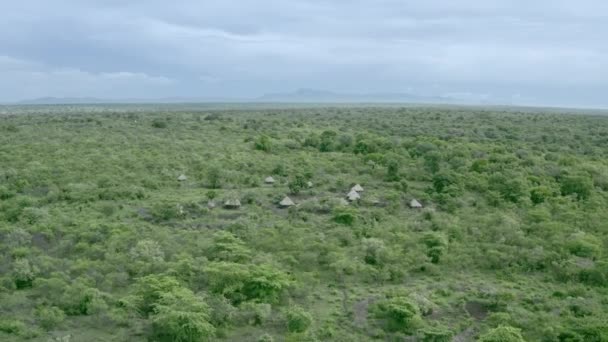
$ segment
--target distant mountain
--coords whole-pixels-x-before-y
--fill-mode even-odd
[[[152,103],[165,103],[169,104],[174,103],[195,103],[218,102],[243,102],[237,99],[223,98],[212,98],[171,97],[152,99],[133,98],[121,99],[107,99],[91,97],[68,98],[58,97],[41,97],[43,98],[29,99],[20,101],[15,104],[22,105],[45,105],[80,104],[129,104]]]
[[[24,105],[40,105],[44,104],[48,105],[75,104],[122,104],[155,103],[167,104],[176,103],[277,103],[424,103],[433,104],[460,103],[463,101],[455,97],[429,96],[422,96],[404,93],[342,93],[313,89],[300,89],[293,92],[277,93],[271,93],[255,98],[203,97],[171,97],[152,99],[131,98],[123,99],[107,99],[91,97],[79,97],[75,98],[67,97],[45,97],[20,101],[15,104]]]
[[[362,94],[346,93],[341,93],[312,89],[299,89],[294,92],[286,93],[277,93],[267,94],[257,98],[256,101],[261,102],[335,102],[340,103],[344,102],[353,103],[398,103],[402,102],[417,103],[449,103],[458,102],[457,99],[445,97],[420,96],[406,93],[366,93]]]

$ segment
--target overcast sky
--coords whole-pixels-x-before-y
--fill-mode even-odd
[[[346,92],[404,92],[422,95],[441,95],[499,103],[510,103],[608,107],[608,1],[604,0],[415,0],[299,0],[241,0],[237,1],[179,0],[8,0],[0,2],[0,102],[39,97],[155,98],[173,96],[196,97],[253,97],[269,92],[287,92],[301,87]]]

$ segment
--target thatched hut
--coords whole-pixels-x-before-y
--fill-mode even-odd
[[[351,188],[351,191],[359,192],[363,192],[364,190],[364,188],[359,184],[357,184]]]
[[[240,200],[236,198],[229,198],[224,201],[224,208],[229,209],[236,209],[240,208],[241,204]]]
[[[180,174],[182,175],[178,176],[177,180],[181,182],[185,181],[187,180],[187,176],[183,175],[185,174]]]
[[[275,179],[271,176],[270,176],[266,178],[265,178],[264,182],[267,184],[273,184],[275,183]]]
[[[357,191],[351,190],[346,196],[347,199],[352,202],[353,201],[359,200],[361,197]]]
[[[279,204],[280,207],[285,208],[290,207],[295,205],[295,203],[287,196],[284,197]]]
[[[409,205],[410,207],[416,209],[423,208],[423,206],[420,202],[415,199],[412,199]]]

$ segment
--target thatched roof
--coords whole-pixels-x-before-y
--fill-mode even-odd
[[[295,205],[295,203],[287,196],[278,204],[282,207],[290,207]]]
[[[409,205],[412,208],[422,208],[423,206],[420,202],[415,199],[412,199]]]
[[[185,181],[187,180],[187,176],[186,176],[183,174],[182,174],[176,179],[179,181]]]
[[[233,198],[225,200],[224,205],[225,208],[239,208],[241,205],[241,203],[239,199],[236,199]]]
[[[361,197],[357,191],[351,190],[346,196],[346,198],[350,201],[355,201],[360,199]]]
[[[307,182],[307,187],[310,188],[314,187],[313,186],[313,183],[310,181]]]
[[[212,209],[216,207],[216,205],[214,201],[208,201],[207,206],[210,209]]]
[[[351,191],[359,192],[363,192],[364,191],[363,187],[359,184],[357,184],[351,188]]]
[[[341,205],[345,206],[349,205],[349,202],[344,199],[345,198],[340,198],[338,203]]]
[[[271,176],[270,176],[266,178],[265,178],[264,182],[267,184],[271,184],[275,183],[275,179]]]

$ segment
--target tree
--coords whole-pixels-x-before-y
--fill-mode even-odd
[[[254,145],[255,149],[258,150],[266,152],[270,152],[272,146],[270,138],[266,135],[261,135],[255,140]]]
[[[374,311],[375,317],[385,321],[387,331],[397,331],[411,334],[421,325],[422,321],[420,315],[418,306],[412,301],[406,297],[399,296],[377,302]]]
[[[431,263],[439,263],[441,255],[443,255],[444,251],[448,245],[448,241],[446,237],[442,233],[434,232],[429,232],[423,236],[422,240],[427,247],[427,256],[431,258]]]
[[[145,316],[153,312],[155,306],[166,292],[168,293],[180,287],[179,283],[175,278],[161,275],[150,275],[139,279],[136,285],[136,293],[139,303],[138,308]]]
[[[521,330],[513,327],[507,326],[500,326],[491,330],[479,338],[479,342],[525,342],[525,341],[521,334]]]
[[[572,195],[576,195],[577,199],[582,200],[587,199],[590,195],[593,189],[593,183],[590,177],[583,175],[574,175],[570,176],[566,176],[560,181],[561,185],[561,191],[564,196]]]
[[[333,150],[334,149],[335,141],[337,134],[335,131],[327,130],[322,133],[320,139],[319,150],[322,152],[329,152]]]
[[[234,303],[237,304],[244,301],[251,300],[268,303],[273,303],[277,301],[281,293],[291,285],[291,281],[285,273],[269,265],[246,265],[223,261],[219,262],[212,262],[204,269],[212,292],[219,293],[223,295]]]
[[[208,170],[207,175],[207,180],[208,186],[212,189],[217,189],[221,187],[221,172],[219,168],[217,167],[213,167]]]
[[[401,176],[399,173],[400,165],[399,161],[396,159],[392,159],[391,157],[391,159],[387,161],[387,181],[395,182],[400,180]]]
[[[203,300],[187,288],[177,287],[168,292],[160,293],[159,297],[153,307],[153,313],[151,317],[153,324],[154,335],[162,340],[168,340],[176,342],[190,342],[209,341],[215,334],[215,328],[209,321],[209,308]]]
[[[552,196],[551,190],[548,188],[544,186],[539,186],[532,189],[531,188],[530,194],[530,198],[533,204],[539,204],[545,202],[547,198],[548,198]]]
[[[32,266],[30,262],[26,259],[21,258],[14,261],[12,267],[12,277],[14,281],[17,288],[20,289],[31,287],[32,283],[36,276],[38,272],[38,268],[36,266]]]
[[[428,153],[424,155],[424,165],[426,169],[432,173],[437,173],[440,169],[441,154],[437,151],[433,151]]]
[[[55,328],[64,321],[66,316],[64,312],[60,308],[53,306],[50,307],[44,306],[36,309],[36,318],[39,323],[43,328],[47,330],[51,330]]]
[[[306,331],[311,325],[313,321],[312,315],[299,306],[292,306],[287,312],[287,327],[289,332],[301,333]]]
[[[291,193],[295,195],[299,193],[300,191],[306,187],[306,180],[304,176],[300,175],[296,175],[288,184],[288,188],[289,188]]]

